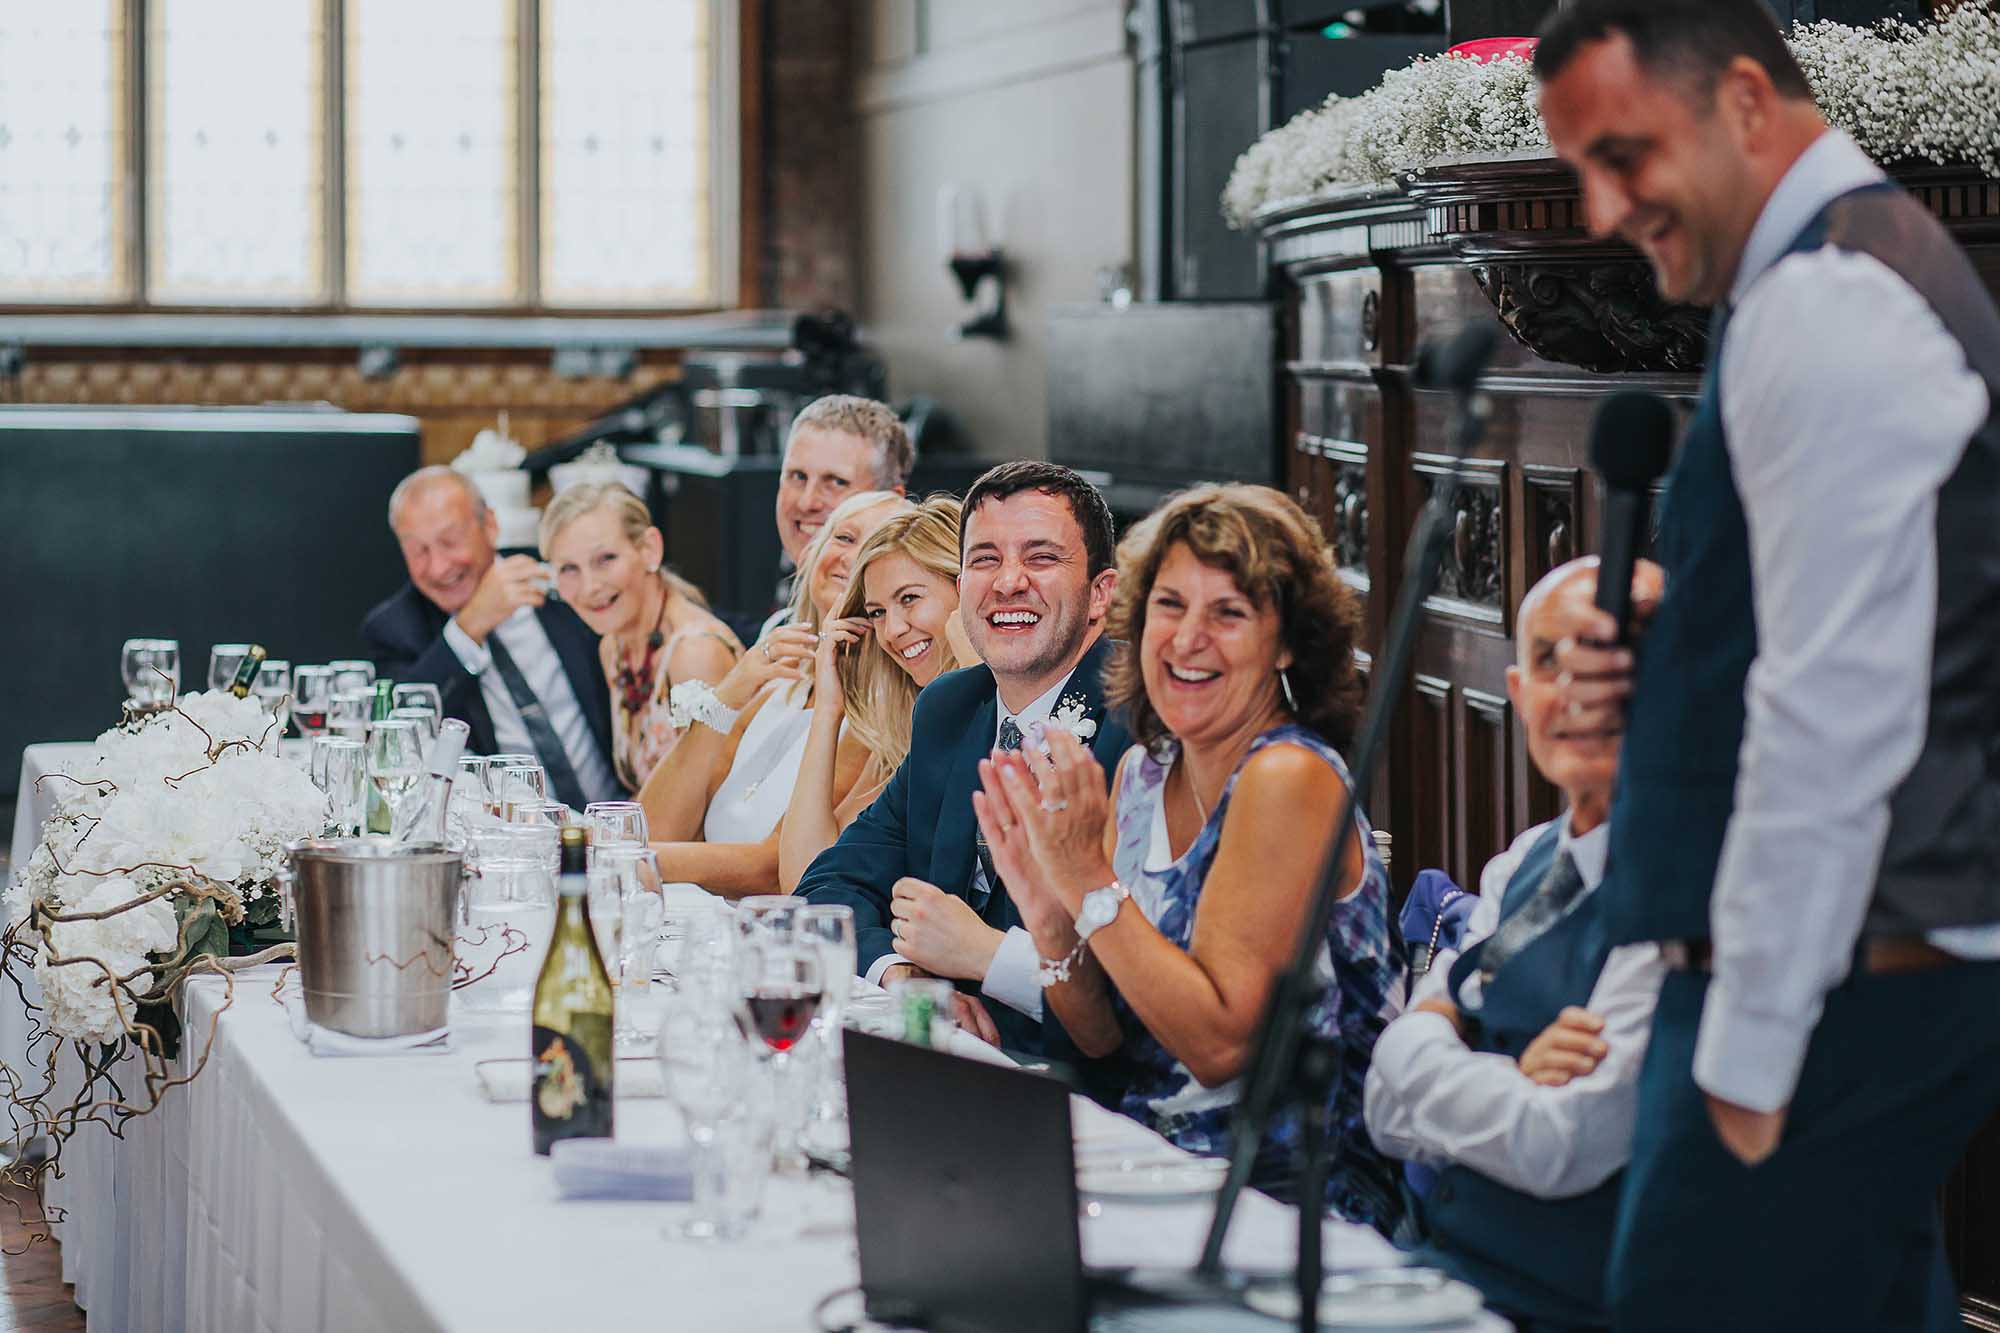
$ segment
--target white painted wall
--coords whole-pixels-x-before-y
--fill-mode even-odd
[[[1124,24],[1125,0],[871,0],[859,34],[857,100],[862,144],[861,315],[870,341],[886,356],[895,395],[930,394],[952,411],[981,456],[997,459],[1047,456],[1046,312],[1052,305],[1097,299],[1099,267],[1134,261],[1134,71]],[[1010,340],[953,340],[967,309],[938,249],[936,216],[938,188],[949,181],[977,188],[1009,264]]]

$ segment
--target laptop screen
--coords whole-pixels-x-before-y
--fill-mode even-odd
[[[849,1030],[844,1034],[853,1184],[862,1285],[871,1317],[916,1324],[944,1333],[1084,1333],[1088,1312],[1081,1261],[1068,1090],[1052,1079]]]

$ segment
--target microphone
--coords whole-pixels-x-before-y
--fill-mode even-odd
[[[1648,530],[1651,484],[1667,470],[1677,426],[1673,411],[1663,398],[1642,390],[1624,390],[1609,397],[1597,411],[1592,430],[1591,459],[1605,486],[1601,512],[1601,548],[1595,604],[1617,620],[1617,643],[1630,642],[1631,582],[1638,553]]]
[[[1425,389],[1446,389],[1468,395],[1496,352],[1498,340],[1495,325],[1489,321],[1474,321],[1446,342],[1427,341],[1419,350],[1414,370],[1415,384]]]

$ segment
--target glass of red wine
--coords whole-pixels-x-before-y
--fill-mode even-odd
[[[809,1035],[824,994],[824,974],[818,950],[811,942],[752,919],[744,921],[739,958],[740,1001],[739,1020],[747,1037],[760,1042],[770,1052],[769,1071],[773,1090],[775,1155],[782,1166],[802,1166],[800,1139],[812,1069],[797,1067],[803,1062],[794,1054]]]

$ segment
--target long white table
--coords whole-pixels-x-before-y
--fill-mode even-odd
[[[271,993],[276,967],[239,976],[234,1003],[221,1016],[209,1067],[118,1141],[94,1131],[71,1142],[51,1201],[70,1215],[62,1229],[64,1270],[94,1326],[110,1329],[338,1333],[656,1328],[801,1331],[822,1295],[858,1281],[850,1191],[840,1182],[773,1178],[756,1232],[741,1242],[702,1245],[667,1236],[684,1205],[560,1201],[546,1161],[531,1154],[526,1105],[488,1103],[476,1085],[474,1061],[525,1051],[525,1020],[456,1019],[450,1054],[385,1058],[315,1058],[296,1039]],[[1087,1262],[1191,1264],[1199,1248],[1207,1204],[1103,1204],[1081,1223]],[[1261,1195],[1247,1198],[1231,1237],[1232,1263],[1280,1267],[1292,1256],[1293,1212]],[[664,1143],[682,1135],[669,1102],[634,1098],[618,1104],[619,1137]],[[1394,1252],[1371,1230],[1330,1221],[1325,1245],[1335,1267],[1394,1263]],[[205,979],[189,988],[187,1029],[198,1038],[223,1001],[223,984]],[[1079,1116],[1106,1117],[1143,1143],[1144,1128],[1079,1101]],[[1467,1329],[1504,1329],[1484,1320]]]

